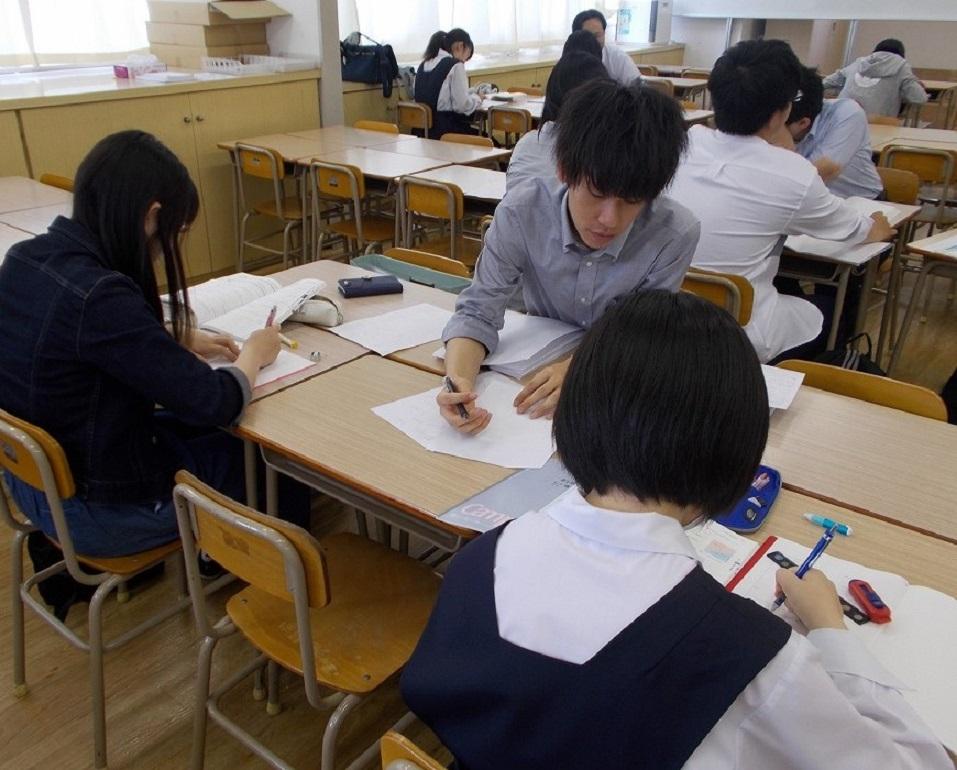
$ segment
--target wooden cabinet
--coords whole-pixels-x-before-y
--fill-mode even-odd
[[[361,84],[347,83],[344,89],[343,96],[344,124],[351,127],[358,119],[377,120],[392,123],[396,123],[396,104],[400,99],[400,89],[395,85],[389,99],[383,96],[381,85],[372,85],[366,86]]]
[[[536,87],[538,68],[525,68],[506,71],[476,75],[469,78],[470,85],[475,85],[484,82],[494,83],[502,92],[512,87]]]
[[[9,112],[0,112],[0,152],[0,176],[29,176],[29,171],[23,150],[19,126],[16,113],[10,110]]]
[[[636,64],[666,64],[679,65],[683,63],[684,53],[684,47],[660,51],[632,54],[632,58]]]

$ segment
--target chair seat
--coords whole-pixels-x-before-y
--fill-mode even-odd
[[[353,534],[343,533],[324,538],[321,543],[329,580],[331,602],[325,607],[311,610],[311,623],[316,661],[315,678],[320,684],[343,692],[364,693],[372,691],[402,668],[413,651],[428,619],[440,586],[440,579],[426,566],[400,553]],[[293,605],[259,589],[248,587],[227,601],[227,614],[255,647],[287,669],[303,674]]]
[[[482,246],[482,241],[475,239],[458,236],[456,240],[457,253],[454,258],[471,267],[477,262]],[[419,243],[414,245],[413,249],[438,254],[448,257],[452,257],[452,236],[446,236]]]
[[[77,560],[82,564],[93,569],[123,576],[133,575],[163,560],[181,549],[181,541],[177,539],[164,545],[145,551],[121,557],[94,557],[77,554]],[[59,549],[59,543],[54,539],[46,536]]]
[[[392,241],[395,236],[395,221],[389,218],[374,216],[364,216],[363,221],[363,234],[365,242]],[[328,229],[346,237],[356,239],[358,235],[358,230],[355,219],[349,219],[343,221],[333,222],[328,225]]]
[[[301,220],[303,216],[301,201],[298,197],[286,197],[282,203],[284,216],[285,220]],[[259,202],[253,205],[253,209],[256,213],[280,218],[274,199]]]

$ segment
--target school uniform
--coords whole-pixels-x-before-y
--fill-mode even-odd
[[[454,754],[461,770],[564,768],[720,770],[738,768],[860,770],[864,768],[949,768],[944,749],[903,699],[894,678],[845,630],[822,629],[801,637],[763,607],[728,592],[702,570],[678,521],[655,513],[624,513],[595,508],[574,488],[549,505],[476,539],[452,559],[431,619],[401,678],[403,699]]]
[[[883,184],[873,162],[869,130],[866,113],[857,103],[849,99],[824,100],[821,112],[815,119],[808,133],[796,146],[797,153],[813,162],[821,158],[829,158],[842,167],[841,173],[825,185],[834,194],[843,198],[856,196],[874,199],[883,191]]]
[[[640,73],[637,66],[629,55],[613,43],[605,42],[602,48],[602,62],[611,78],[624,85],[631,85],[636,79],[640,80]]]
[[[498,206],[482,250],[471,285],[459,295],[453,315],[443,333],[443,342],[463,336],[480,342],[490,354],[496,349],[506,306],[520,284],[527,313],[555,319],[588,329],[617,298],[640,288],[678,290],[686,272],[698,238],[698,222],[687,209],[663,195],[648,204],[632,225],[602,249],[594,250],[579,241],[567,208],[568,187],[549,180],[531,179],[511,191]]]
[[[772,146],[760,137],[733,135],[695,125],[689,131],[689,147],[673,179],[668,194],[692,210],[701,221],[701,234],[692,264],[705,269],[742,275],[750,281],[755,291],[751,322],[744,328],[763,363],[818,336],[822,329],[823,315],[812,303],[798,297],[779,294],[772,283],[777,273],[785,235],[803,234],[855,245],[865,240],[874,222],[828,191],[814,166],[795,152]]]
[[[513,149],[506,172],[506,195],[525,180],[540,178],[557,182],[557,169],[554,153],[558,130],[557,124],[553,121],[548,121],[537,130],[529,132],[522,136]]]
[[[433,113],[433,127],[429,134],[431,138],[438,139],[446,133],[476,133],[471,127],[470,115],[482,105],[482,98],[469,91],[468,80],[463,63],[454,58],[450,53],[440,50],[437,56],[421,63],[416,74],[415,85],[415,100],[429,105]]]
[[[859,103],[866,113],[896,117],[900,114],[903,104],[921,104],[928,101],[928,96],[908,62],[902,57],[890,52],[880,51],[859,58],[847,66],[824,78],[823,83],[825,89],[841,88],[840,97],[851,99]]]

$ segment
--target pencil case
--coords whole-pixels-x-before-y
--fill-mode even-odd
[[[397,293],[403,293],[403,286],[394,275],[375,275],[349,279],[339,279],[338,284],[338,289],[343,298],[352,298]]]
[[[747,533],[754,532],[762,526],[776,499],[781,487],[781,476],[779,471],[761,464],[747,492],[732,509],[715,518],[718,523],[735,531]]]

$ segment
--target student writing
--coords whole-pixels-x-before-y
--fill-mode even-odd
[[[448,32],[438,31],[431,36],[415,79],[415,100],[429,105],[433,114],[433,127],[429,134],[431,138],[438,139],[446,133],[476,133],[471,126],[471,116],[482,103],[482,98],[470,90],[464,65],[474,54],[474,46],[468,33],[456,27]]]

